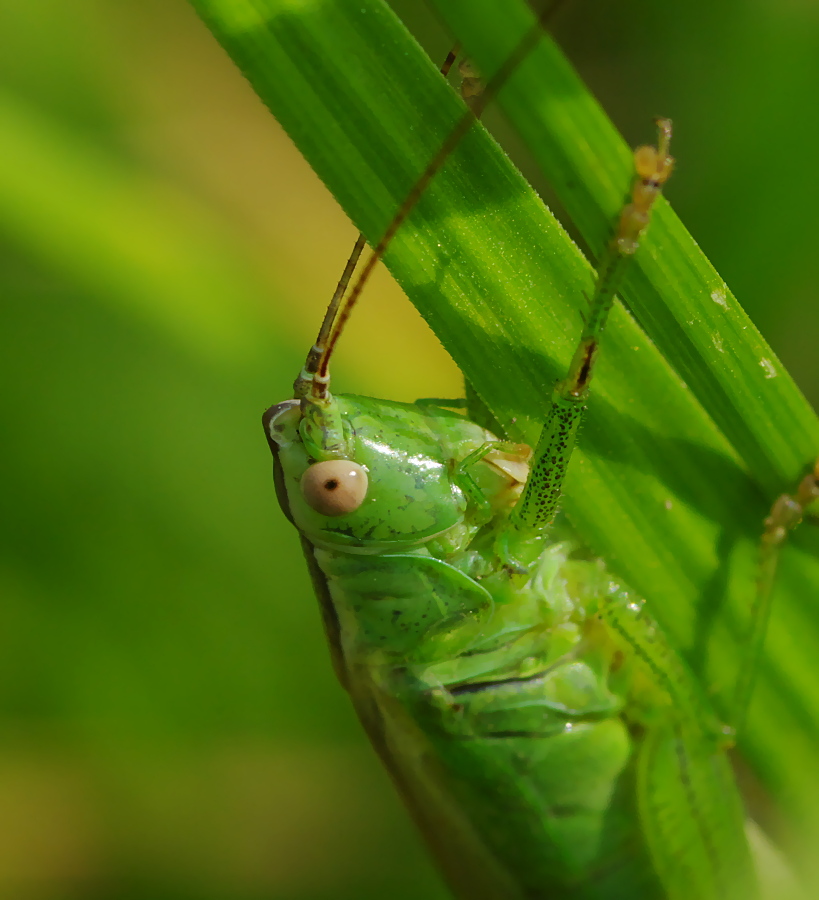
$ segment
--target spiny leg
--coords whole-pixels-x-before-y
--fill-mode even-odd
[[[649,222],[652,207],[672,171],[673,161],[668,152],[671,133],[671,121],[661,118],[658,122],[659,138],[657,147],[642,146],[634,152],[636,175],[629,203],[623,209],[614,235],[598,263],[596,283],[583,330],[566,377],[556,385],[550,414],[545,424],[535,451],[533,467],[522,497],[510,516],[509,527],[500,536],[499,552],[512,568],[519,568],[519,553],[526,543],[543,535],[554,519],[569,460],[573,451],[589,388],[601,336],[628,264],[638,248],[640,238]]]
[[[789,535],[801,522],[809,506],[819,498],[819,459],[811,472],[803,478],[794,494],[782,494],[774,503],[764,523],[764,529],[760,544],[755,598],[751,610],[751,628],[745,648],[734,700],[732,725],[736,733],[740,732],[744,725],[762,655],[770,615],[774,582],[782,549]]]

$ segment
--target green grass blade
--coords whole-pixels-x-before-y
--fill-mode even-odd
[[[667,208],[662,208],[624,295],[651,333],[651,341],[622,308],[615,309],[605,340],[579,451],[567,481],[564,509],[585,541],[643,594],[723,709],[731,696],[753,591],[756,539],[774,494],[791,485],[819,445],[817,422],[775,359],[752,328]],[[479,127],[474,128],[430,188],[389,251],[386,262],[507,433],[533,442],[548,405],[552,384],[565,370],[592,281],[589,266],[533,192]],[[193,0],[196,8],[354,221],[374,242],[459,115],[459,104],[429,61],[384,6],[374,2],[329,2],[314,6],[262,0]],[[743,748],[771,790],[805,823],[819,791],[813,763],[819,732],[819,711],[813,662],[819,642],[819,628],[808,603],[819,582],[819,566],[808,537],[800,536],[785,560],[758,693]],[[539,128],[549,135],[544,165],[568,190],[564,201],[594,249],[600,246],[629,182],[628,158],[621,142],[555,49],[546,42],[534,77],[526,67],[508,93],[511,114],[523,116],[534,84]],[[505,37],[515,22],[510,6],[489,3],[481,13],[481,28]],[[541,101],[551,84],[571,86],[553,103]]]
[[[495,415],[513,436],[533,440],[550,400],[552,385],[566,367],[580,323],[583,294],[591,291],[592,273],[569,239],[495,145],[476,126],[430,188],[387,254],[387,262]],[[411,39],[382,7],[342,3],[294,12],[288,4],[202,0],[195,4],[325,181],[371,241],[379,236],[415,179],[460,114],[458,101]],[[693,558],[707,553],[702,511],[709,485],[697,472],[704,460],[671,460],[662,442],[686,441],[702,454],[716,456],[733,475],[732,502],[748,490],[732,450],[627,315],[617,309],[609,330],[580,455],[567,489],[566,510],[596,548],[619,560],[646,593],[656,578],[676,596],[681,611],[696,588],[691,575],[652,535],[669,521],[675,544],[689,536]],[[666,506],[675,481],[688,486],[689,502]],[[657,417],[658,397],[668,409],[664,420]],[[612,509],[620,510],[617,524],[605,515]],[[697,481],[703,485],[703,498],[696,497]]]
[[[697,397],[766,491],[776,493],[795,484],[819,449],[819,420],[731,293],[667,203],[659,203],[650,231],[623,290],[624,300],[668,360]],[[631,151],[551,39],[546,36],[519,68],[498,99],[541,166],[574,223],[593,252],[598,255],[610,235],[631,171]],[[521,33],[535,20],[524,2],[505,3],[502,12],[492,0],[433,0],[435,7],[489,78],[515,45]],[[646,121],[646,141],[654,140]]]

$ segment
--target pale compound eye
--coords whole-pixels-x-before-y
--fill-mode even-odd
[[[368,484],[367,474],[363,467],[353,462],[344,460],[331,460],[314,464],[304,472],[301,481],[301,490],[306,501],[313,510],[325,516],[336,517],[353,512],[360,507],[366,496]]]

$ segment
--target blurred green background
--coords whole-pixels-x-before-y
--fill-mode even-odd
[[[0,568],[0,899],[350,900],[445,897],[333,677],[296,536],[276,507],[259,416],[268,404],[286,398],[356,233],[183,0],[0,0],[0,324],[3,535]],[[683,219],[813,402],[819,400],[819,254],[816,96],[819,85],[819,5],[809,0],[730,0],[657,5],[649,0],[572,0],[556,25],[557,36],[632,144],[650,138],[652,115],[674,117],[679,170],[668,193]],[[351,326],[334,370],[342,389],[402,399],[460,394],[458,374],[427,329],[382,273]],[[418,1],[395,3],[437,59],[448,45]],[[511,138],[509,147],[546,195],[525,155]]]

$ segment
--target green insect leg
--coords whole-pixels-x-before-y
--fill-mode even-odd
[[[752,900],[758,896],[753,863],[745,836],[743,807],[725,751],[732,741],[711,710],[698,685],[657,626],[646,614],[644,605],[623,594],[614,597],[599,611],[599,618],[624,659],[624,677],[631,679],[631,699],[627,715],[632,728],[642,733],[637,764],[637,801],[643,833],[650,849],[652,862],[669,900]]]
[[[773,588],[781,550],[789,535],[801,522],[809,506],[819,498],[819,459],[812,471],[804,477],[793,495],[783,494],[775,501],[767,518],[759,549],[759,561],[755,597],[751,611],[751,628],[746,645],[735,695],[731,723],[737,733],[742,730],[750,703],[757,672],[761,658],[770,614]]]
[[[666,725],[651,729],[645,737],[638,762],[638,801],[640,816],[655,868],[670,900],[752,900],[758,896],[755,884],[755,870],[745,837],[743,809],[727,754],[713,740],[703,735],[696,724],[672,718]]]
[[[547,531],[554,520],[568,464],[574,448],[588,393],[602,333],[629,262],[639,246],[639,240],[649,222],[651,209],[673,169],[673,159],[667,154],[672,124],[667,120],[658,120],[660,135],[657,147],[639,147],[634,154],[636,176],[630,202],[624,207],[614,236],[598,264],[596,284],[583,330],[566,377],[556,385],[550,415],[545,423],[535,451],[531,473],[520,501],[510,516],[509,524],[499,537],[497,551],[511,569],[525,569],[530,550]]]

